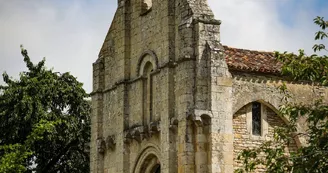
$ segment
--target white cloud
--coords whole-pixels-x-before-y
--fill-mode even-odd
[[[46,62],[47,67],[52,68],[56,71],[64,72],[69,71],[81,81],[85,84],[85,89],[90,93],[92,86],[92,64],[96,59],[101,46],[110,24],[114,12],[116,8],[116,2],[105,0],[98,0],[98,2],[92,4],[86,0],[63,2],[57,3],[50,1],[26,1],[20,0],[0,1],[0,61],[0,73],[7,71],[9,75],[17,77],[19,72],[26,68],[20,53],[20,43],[29,51],[32,61],[38,62],[45,56],[47,61]]]
[[[312,7],[315,1],[306,1],[302,0],[298,1],[293,5],[292,0],[231,0],[227,1],[209,0],[209,3],[213,10],[217,19],[222,20],[221,29],[221,40],[223,44],[235,47],[260,50],[272,51],[276,50],[283,51],[291,51],[295,52],[300,48],[305,49],[308,53],[312,53],[311,48],[314,43],[314,33],[319,29],[313,24],[312,19],[318,15],[327,16],[327,12],[314,11]],[[289,13],[279,14],[283,11],[279,9],[285,5],[290,5]],[[291,19],[291,23],[287,24],[280,19],[284,17]]]
[[[117,0],[97,0],[93,1],[85,0],[60,1],[42,0],[27,1],[25,0],[0,0],[0,73],[6,71],[11,75],[17,77],[18,72],[25,70],[19,47],[21,43],[29,50],[31,58],[35,62],[40,61],[44,55],[47,60],[46,65],[56,71],[64,72],[69,71],[81,81],[85,84],[85,89],[90,93],[92,86],[92,64],[97,58],[98,53],[110,24],[116,8]],[[313,34],[317,29],[313,24],[312,20],[316,15],[327,16],[327,12],[323,11],[316,11],[310,6],[314,1],[298,0],[298,5],[289,7],[292,11],[287,17],[293,21],[292,25],[286,25],[281,19],[280,11],[279,7],[289,5],[294,0],[208,0],[216,16],[216,18],[222,20],[221,35],[221,40],[223,44],[235,47],[270,51],[275,50],[281,50],[296,51],[300,48],[306,48],[310,49],[313,44]]]

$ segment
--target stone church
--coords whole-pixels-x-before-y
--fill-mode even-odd
[[[91,146],[90,156],[92,173],[231,173],[242,164],[235,158],[241,150],[248,147],[255,147],[272,137],[274,127],[284,127],[288,121],[279,115],[277,110],[282,103],[283,96],[278,88],[284,79],[280,74],[281,64],[275,60],[273,53],[232,48],[221,44],[220,39],[220,28],[221,22],[215,18],[206,0],[118,0],[117,10],[96,62],[93,65],[92,117]],[[308,83],[294,82],[287,82],[287,86],[292,97],[291,102],[306,102],[328,94],[325,88]],[[289,149],[294,150],[303,143],[300,139],[295,139],[294,143],[290,144]]]

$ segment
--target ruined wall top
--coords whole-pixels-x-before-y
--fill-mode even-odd
[[[115,69],[112,73],[125,74],[122,76],[113,76],[115,82],[129,78],[137,77],[135,73],[139,67],[134,67],[140,60],[141,55],[148,51],[152,52],[159,58],[159,66],[163,66],[168,63],[173,61],[174,57],[193,57],[188,55],[183,55],[194,51],[188,50],[181,47],[187,45],[193,45],[196,40],[192,40],[195,36],[189,37],[193,30],[183,30],[182,28],[191,26],[198,22],[220,25],[220,21],[214,19],[214,15],[208,5],[206,0],[117,0],[118,7],[100,52],[98,62],[104,63],[104,69],[110,68]],[[107,70],[106,74],[110,73],[111,70]],[[120,73],[117,69],[122,70]],[[196,49],[192,47],[188,49]]]

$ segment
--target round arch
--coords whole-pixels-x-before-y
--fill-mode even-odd
[[[145,66],[146,68],[150,62],[152,66],[153,71],[158,69],[158,59],[156,55],[153,51],[148,50],[144,52],[140,57],[138,63],[137,70],[137,74],[138,76],[142,76],[145,70]]]
[[[150,144],[141,151],[136,160],[135,165],[133,171],[133,173],[158,173],[161,167],[160,160],[160,150],[154,145]]]

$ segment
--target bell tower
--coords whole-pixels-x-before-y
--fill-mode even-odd
[[[220,21],[214,19],[213,15],[207,4],[207,0],[118,0],[118,7],[110,28],[107,34],[97,60],[93,65],[92,119],[90,163],[91,162],[91,173],[169,173],[232,172],[232,161],[230,155],[234,153],[229,147],[223,148],[228,144],[232,143],[232,126],[227,115],[231,113],[231,102],[229,94],[231,89],[229,85],[231,77],[222,53],[223,49],[219,40],[219,33]]]

